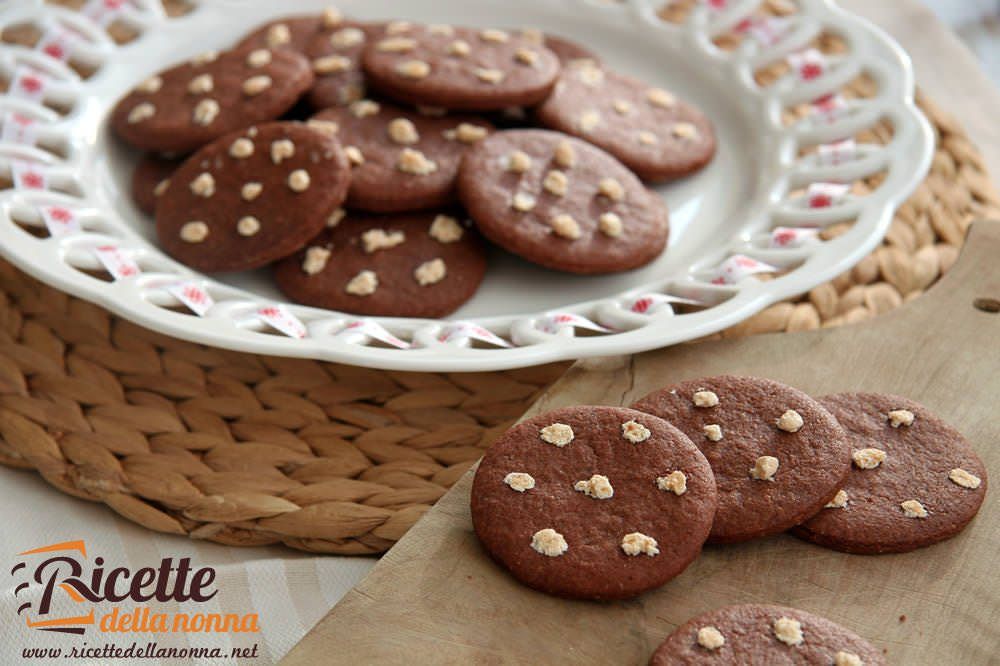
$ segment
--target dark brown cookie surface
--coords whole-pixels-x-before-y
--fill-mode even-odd
[[[544,126],[578,136],[609,151],[646,181],[661,181],[683,176],[698,170],[710,161],[715,152],[716,142],[713,128],[709,120],[698,110],[668,92],[598,65],[591,61],[583,60],[566,64],[552,94],[536,111],[538,119]]]
[[[364,65],[370,84],[381,92],[396,99],[416,105],[439,106],[457,110],[490,111],[515,106],[530,106],[540,102],[551,92],[560,68],[558,59],[551,51],[520,33],[494,29],[476,29],[443,25],[430,26],[414,25],[374,41],[365,50]]]
[[[280,122],[264,124],[228,134],[195,153],[174,173],[156,208],[157,231],[161,246],[171,255],[186,265],[207,272],[236,271],[260,267],[290,254],[301,247],[324,227],[329,216],[345,199],[351,175],[346,156],[335,138],[301,123]]]
[[[263,48],[246,51],[230,51],[219,54],[211,53],[165,70],[141,83],[115,106],[111,118],[112,127],[120,137],[133,146],[152,151],[183,153],[194,150],[226,133],[278,117],[291,108],[312,82],[313,78],[307,59],[293,51]]]
[[[490,448],[478,468],[471,493],[471,510],[475,531],[486,550],[524,584],[547,593],[572,598],[603,599],[628,598],[663,584],[680,573],[700,553],[716,507],[716,488],[709,465],[688,438],[663,420],[628,409],[615,407],[581,406],[564,408],[531,418],[507,431]]]
[[[337,135],[355,161],[353,178],[348,201],[349,207],[378,212],[395,212],[439,207],[455,201],[455,182],[462,155],[472,146],[487,136],[492,127],[486,122],[474,117],[462,116],[431,117],[390,104],[361,100],[345,108],[332,108],[315,115],[316,120],[338,123]]]
[[[651,657],[649,666],[672,666],[676,664],[730,666],[812,665],[817,666],[883,666],[886,661],[881,651],[853,632],[827,619],[795,608],[760,604],[747,604],[723,607],[700,615],[688,621],[668,636]]]
[[[182,163],[180,159],[165,158],[154,154],[146,154],[138,162],[133,173],[131,184],[131,192],[133,200],[142,212],[153,215],[158,198],[166,189],[169,182],[169,178]]]
[[[475,293],[486,270],[485,250],[477,233],[450,214],[418,213],[376,216],[356,213],[338,214],[329,220],[334,226],[325,230],[298,253],[275,265],[274,274],[279,288],[291,298],[300,303],[358,314],[415,317],[442,317],[455,310]]]
[[[719,488],[719,506],[710,538],[714,543],[732,543],[778,533],[797,525],[816,513],[832,498],[849,472],[850,450],[845,433],[830,413],[812,398],[794,388],[767,379],[724,375],[683,382],[652,393],[634,404],[633,408],[664,418],[690,437],[705,455],[712,467]]]
[[[664,250],[668,232],[668,214],[660,197],[646,189],[632,173],[607,153],[583,141],[559,133],[542,130],[511,130],[496,133],[475,145],[464,157],[458,176],[458,195],[486,238],[528,260],[550,268],[577,273],[604,273],[627,270],[648,263]]]
[[[366,43],[370,40],[379,38],[384,32],[385,24],[344,21],[333,28],[319,31],[310,41],[305,52],[312,64],[315,80],[307,96],[309,104],[316,110],[346,105],[364,98],[366,93],[365,77],[362,67],[362,56]]]
[[[899,396],[845,392],[818,399],[838,420],[847,432],[853,456],[852,469],[836,498],[813,518],[796,529],[795,534],[810,541],[839,550],[870,554],[908,551],[945,540],[960,532],[974,517],[984,500],[987,488],[986,469],[965,438],[921,405]]]

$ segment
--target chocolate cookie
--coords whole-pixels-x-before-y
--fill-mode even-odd
[[[229,132],[278,117],[290,108],[312,83],[313,77],[308,61],[302,56],[288,50],[261,49],[220,53],[210,53],[168,69],[142,82],[116,105],[111,116],[111,126],[120,137],[134,146],[151,151],[181,153],[189,152]]]
[[[443,107],[455,110],[490,111],[515,106],[532,106],[542,101],[551,92],[560,68],[556,55],[542,45],[534,43],[520,33],[493,29],[476,29],[443,25],[413,25],[407,30],[386,36],[369,44],[364,52],[364,67],[371,85],[386,95],[411,104]]]
[[[712,124],[701,112],[663,89],[652,87],[636,79],[613,71],[588,60],[579,60],[566,65],[552,94],[536,111],[537,118],[544,126],[581,137],[613,154],[643,179],[649,181],[662,181],[680,177],[698,170],[710,161],[715,152],[716,142]]]
[[[472,146],[487,136],[492,126],[483,120],[467,116],[432,117],[391,105],[362,99],[346,108],[332,108],[315,115],[315,120],[337,123],[339,137],[355,164],[353,178],[348,200],[349,207],[378,212],[396,212],[438,207],[455,202],[455,181],[462,155]]]
[[[153,215],[159,196],[166,190],[170,176],[182,164],[182,160],[163,157],[155,154],[146,154],[139,161],[134,169],[131,184],[131,190],[133,201],[142,212]]]
[[[306,49],[306,55],[310,58],[316,79],[307,96],[309,104],[315,109],[322,109],[349,104],[364,98],[366,93],[365,78],[362,66],[362,56],[366,43],[383,35],[385,24],[377,23],[369,24],[345,21],[333,29],[320,31],[311,40]]]
[[[339,211],[328,221],[332,226],[310,241],[302,251],[275,265],[274,274],[278,287],[293,300],[309,305],[359,314],[434,318],[448,315],[474,295],[486,271],[485,249],[477,233],[451,214],[419,213],[379,216]]]
[[[913,401],[898,396],[860,393],[842,393],[818,399],[838,420],[847,432],[854,459],[851,471],[835,498],[813,518],[796,529],[793,533],[807,540],[841,551],[870,554],[905,552],[942,541],[956,535],[973,519],[985,498],[987,483],[986,469],[965,438],[956,430]]]
[[[186,265],[207,272],[247,270],[265,265],[290,254],[301,247],[324,227],[330,214],[344,201],[350,180],[350,169],[344,152],[334,137],[301,123],[276,122],[260,125],[228,134],[195,153],[173,174],[156,207],[157,231],[161,246],[171,255]]]
[[[472,520],[477,536],[491,556],[524,584],[547,593],[565,597],[605,600],[627,598],[662,585],[679,574],[698,556],[710,528],[717,501],[715,483],[708,463],[686,436],[661,419],[620,407],[581,406],[564,408],[534,417],[510,429],[493,444],[478,467],[471,493]]]
[[[458,195],[486,238],[530,261],[553,269],[586,274],[607,273],[626,270],[646,264],[663,252],[668,236],[668,215],[662,199],[646,189],[638,179],[611,155],[581,140],[546,130],[509,130],[496,133],[475,145],[464,157],[458,176]]]
[[[774,605],[747,604],[724,607],[699,615],[679,627],[661,644],[650,659],[650,666],[698,665],[727,666],[769,666],[786,665],[845,666],[883,666],[886,661],[881,651],[853,632],[827,619],[798,609]]]
[[[768,379],[724,375],[683,382],[654,392],[634,404],[633,408],[664,418],[690,437],[705,455],[712,467],[719,488],[719,506],[709,540],[715,543],[732,543],[779,533],[804,521],[822,508],[842,486],[850,467],[850,449],[845,433],[831,414],[813,399],[798,390]]]

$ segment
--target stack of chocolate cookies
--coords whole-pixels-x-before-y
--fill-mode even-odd
[[[529,261],[559,271],[594,275],[629,270],[653,261],[666,247],[670,222],[664,201],[646,185],[683,177],[707,165],[716,150],[712,125],[701,112],[665,90],[613,71],[582,46],[535,30],[426,25],[400,21],[368,23],[348,18],[332,7],[319,15],[285,17],[257,28],[227,51],[208,53],[147,78],[117,103],[110,121],[120,139],[146,152],[133,174],[133,196],[139,208],[155,216],[160,245],[175,259],[204,272],[242,271],[271,265],[277,285],[295,302],[361,314],[424,317],[447,316],[474,295],[487,270],[487,241]]]

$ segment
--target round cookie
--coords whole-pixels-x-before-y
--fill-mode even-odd
[[[656,182],[677,178],[699,170],[711,160],[716,150],[715,134],[711,123],[700,111],[664,90],[652,87],[638,80],[600,66],[593,61],[582,60],[567,63],[551,96],[535,110],[541,125],[580,137],[608,151],[645,180]]]
[[[310,241],[303,250],[274,266],[276,284],[291,299],[308,305],[366,315],[437,318],[450,314],[474,295],[486,271],[485,249],[477,233],[451,215],[426,212],[378,216],[339,211],[329,219],[332,226]]]
[[[549,50],[518,33],[494,29],[476,29],[443,25],[413,25],[406,31],[390,34],[369,44],[364,52],[364,66],[370,85],[386,95],[410,104],[443,107],[454,110],[491,111],[517,106],[532,106],[542,101],[551,92],[560,68],[558,58]]]
[[[798,390],[768,379],[724,375],[682,382],[654,392],[634,404],[632,408],[664,418],[690,437],[705,455],[712,467],[719,488],[719,506],[709,539],[713,543],[733,543],[782,532],[808,519],[830,501],[841,486],[850,469],[850,450],[845,433],[831,414],[812,398]]]
[[[846,552],[870,554],[905,552],[942,541],[956,535],[973,519],[985,498],[987,487],[986,468],[963,436],[920,404],[898,396],[861,393],[843,393],[819,398],[819,402],[835,416],[847,432],[854,462],[840,493],[814,517],[794,530],[795,535],[815,543]]]
[[[462,156],[473,145],[487,136],[492,126],[484,120],[468,116],[431,117],[390,104],[361,100],[347,107],[331,108],[316,115],[314,120],[333,122],[338,126],[337,135],[355,162],[352,184],[348,198],[348,207],[377,212],[396,212],[434,208],[453,203],[455,199],[455,181]]]
[[[562,597],[605,600],[628,598],[657,587],[677,576],[698,556],[710,528],[717,501],[715,482],[707,462],[688,438],[666,421],[622,407],[579,406],[560,409],[531,418],[509,430],[492,445],[478,467],[471,492],[471,514],[476,533],[488,553],[522,583],[541,591]]]
[[[171,178],[156,207],[157,232],[161,246],[173,257],[192,268],[207,272],[236,271],[260,267],[290,254],[301,247],[324,227],[329,216],[345,199],[350,179],[350,169],[344,152],[334,137],[301,123],[275,122],[252,127],[225,135],[189,157]]]
[[[677,664],[723,666],[765,666],[796,665],[833,666],[883,666],[887,663],[881,651],[853,632],[827,619],[798,609],[774,605],[745,604],[723,607],[697,616],[679,627],[665,639],[651,657],[649,666],[672,666]]]
[[[174,158],[167,158],[154,154],[146,154],[139,161],[134,169],[131,184],[131,192],[134,203],[141,211],[150,215],[154,214],[157,201],[160,195],[166,190],[170,176],[179,167],[183,160]]]
[[[647,190],[629,170],[607,153],[583,141],[551,131],[526,129],[497,132],[474,146],[464,157],[457,180],[459,197],[482,232],[491,241],[528,260],[553,269],[584,274],[608,273],[627,270],[646,264],[664,251],[669,227],[666,206],[658,195]]]
[[[114,106],[110,124],[121,138],[132,145],[146,150],[177,153],[189,152],[229,132],[278,117],[292,107],[314,80],[309,64],[304,57],[289,50],[265,48],[247,51],[230,51],[219,54],[211,53],[165,70],[141,83]]]
[[[366,91],[365,78],[362,66],[362,56],[366,43],[383,35],[386,24],[376,23],[370,24],[346,21],[333,29],[320,31],[310,41],[305,51],[312,64],[315,81],[307,96],[308,103],[316,110],[346,105],[364,98]]]

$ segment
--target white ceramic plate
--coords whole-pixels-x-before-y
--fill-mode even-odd
[[[746,0],[706,0],[679,26],[658,20],[654,0],[617,3],[579,0],[340,0],[341,10],[360,19],[397,18],[487,26],[531,25],[583,41],[614,67],[676,92],[705,110],[717,127],[719,152],[710,166],[695,176],[659,188],[673,212],[669,251],[643,269],[612,276],[582,277],[546,271],[497,251],[480,292],[448,321],[360,317],[288,304],[277,309],[298,332],[287,336],[267,323],[282,300],[265,272],[205,277],[173,261],[156,247],[151,222],[129,202],[129,179],[136,157],[109,136],[107,110],[132,86],[166,65],[230,43],[257,24],[280,14],[321,9],[323,0],[205,2],[184,18],[166,19],[153,0],[139,0],[118,17],[143,31],[139,39],[119,48],[90,20],[43,3],[24,0],[6,5],[0,24],[34,22],[76,60],[97,67],[96,75],[83,81],[60,61],[36,49],[0,46],[0,75],[16,78],[33,68],[42,71],[42,101],[23,91],[0,98],[4,135],[0,147],[0,177],[12,172],[16,186],[0,192],[0,253],[41,280],[164,334],[237,350],[329,360],[374,367],[428,371],[501,369],[581,357],[637,352],[703,336],[735,324],[772,303],[803,292],[849,268],[878,245],[894,212],[925,175],[934,148],[930,127],[913,105],[914,82],[908,57],[881,31],[824,0],[801,0],[795,17],[764,23],[743,22],[760,3]],[[821,226],[856,219],[850,230],[830,242],[808,239],[799,247],[770,247],[774,228]],[[895,130],[887,145],[843,144],[804,156],[801,149],[848,137],[885,119]],[[824,30],[844,37],[848,51],[830,58],[795,58]],[[860,196],[810,184],[853,180],[883,172],[880,187]],[[104,273],[96,246],[116,248],[105,260],[126,257],[141,271],[115,280]],[[175,297],[185,284],[201,287],[215,304],[201,316],[194,314]],[[793,68],[773,85],[761,89],[754,83],[753,70],[790,57]],[[873,97],[843,103],[836,92],[863,73],[876,84]],[[782,120],[782,110],[833,94],[832,103],[788,127]],[[713,46],[712,37],[736,27],[750,28],[740,47],[728,53]],[[781,277],[763,282],[751,276],[753,259],[781,269]],[[52,219],[53,205],[70,211],[68,233]],[[68,25],[84,36],[60,43],[59,25]],[[30,189],[31,172],[40,173],[46,189]],[[670,304],[676,298],[694,300],[699,306]],[[62,114],[42,105],[71,107]],[[100,18],[100,0],[89,5]]]

